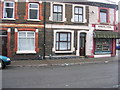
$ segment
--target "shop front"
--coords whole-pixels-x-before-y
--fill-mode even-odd
[[[119,38],[120,38],[119,34],[117,32],[109,31],[94,31],[94,57],[105,57],[103,56],[107,57],[114,56],[116,55],[116,39]]]

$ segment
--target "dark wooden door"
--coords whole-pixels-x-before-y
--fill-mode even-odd
[[[0,31],[0,55],[7,56],[7,32]],[[2,33],[1,34],[1,32],[2,32]]]
[[[86,33],[81,33],[80,36],[80,56],[85,56],[85,52],[86,40]]]

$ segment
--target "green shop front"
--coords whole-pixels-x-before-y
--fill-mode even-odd
[[[120,38],[120,36],[118,32],[111,31],[107,30],[108,31],[102,30],[95,30],[93,33],[94,43],[93,48],[94,46],[94,50],[93,54],[94,52],[94,57],[109,57],[117,55],[116,54],[116,39]]]

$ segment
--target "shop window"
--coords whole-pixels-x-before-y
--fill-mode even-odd
[[[101,9],[100,12],[100,23],[107,23],[108,21],[108,11],[104,9]]]
[[[70,51],[71,49],[71,33],[67,32],[57,32],[56,35],[56,50],[59,51]]]
[[[31,51],[29,52],[34,51],[35,51],[35,32],[33,31],[19,31],[18,34],[18,51],[22,51],[20,52],[24,51],[22,52],[29,51],[27,52]]]
[[[38,19],[39,17],[39,5],[36,3],[30,3],[29,6],[29,15],[28,13],[29,19]]]
[[[95,54],[106,54],[104,53],[108,54],[111,53],[111,46],[110,48],[111,44],[111,40],[109,39],[96,39],[96,43]]]
[[[3,18],[10,19],[14,19],[14,2],[4,2],[4,9]]]
[[[81,7],[75,7],[74,10],[75,8],[74,13],[74,18],[75,22],[83,22],[83,8]]]
[[[63,9],[62,5],[54,5],[53,8],[53,20],[56,21],[62,21],[63,16],[61,15],[63,14],[62,11],[62,7]]]

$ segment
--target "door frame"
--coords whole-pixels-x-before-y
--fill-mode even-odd
[[[86,33],[81,33],[80,32],[80,38],[79,36],[80,40],[79,41],[80,45],[79,50],[80,48],[79,52],[80,50],[79,54],[80,52],[80,56],[86,56]],[[85,35],[83,37],[81,34]],[[85,41],[80,41],[83,40]],[[83,48],[83,49],[82,50],[82,48]]]
[[[7,56],[10,57],[11,55],[10,45],[11,33],[11,28],[1,28],[1,30],[5,31],[3,30],[7,31],[7,35],[2,35],[0,36],[3,37],[1,36],[5,37],[4,36],[7,38],[7,47],[6,45],[7,49],[6,53],[7,51]]]
[[[77,36],[77,45],[76,56],[80,56],[80,50],[79,46],[80,48],[80,42],[79,44],[80,40],[80,34],[82,33],[86,33],[86,40],[87,42],[87,37],[88,31],[84,30],[80,30],[82,31],[78,31]],[[86,49],[87,44],[86,42],[85,47],[85,54],[86,56],[86,52],[87,48]]]

